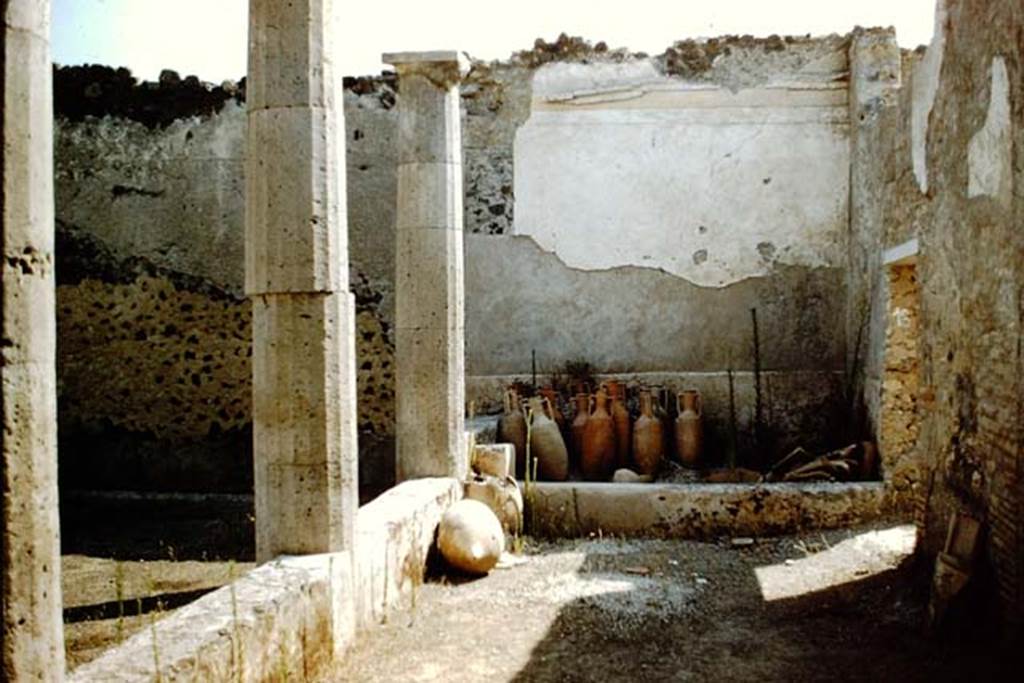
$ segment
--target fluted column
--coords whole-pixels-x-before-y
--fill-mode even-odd
[[[396,275],[396,347],[397,475],[399,480],[429,476],[463,476],[468,469],[464,425],[464,299],[462,173],[459,84],[467,69],[456,51],[385,54],[383,60],[395,66],[398,73],[399,146]]]

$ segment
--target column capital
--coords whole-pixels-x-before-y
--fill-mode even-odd
[[[382,62],[395,66],[400,78],[405,75],[420,74],[443,90],[458,84],[468,72],[470,65],[468,60],[461,52],[451,50],[387,53],[382,54]]]

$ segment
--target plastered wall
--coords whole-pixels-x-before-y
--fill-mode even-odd
[[[847,213],[847,39],[728,38],[677,43],[660,56],[648,57],[564,37],[496,63],[476,62],[462,87],[467,271],[467,374],[484,387],[495,377],[526,377],[534,349],[543,370],[583,356],[604,373],[707,373],[718,387],[728,370],[753,371],[752,308],[759,312],[762,370],[776,374],[778,423],[788,425],[786,442],[822,447],[847,435],[817,418],[842,414],[846,354],[843,231]],[[137,84],[124,72],[93,68],[57,70],[56,179],[60,263],[62,451],[79,466],[63,468],[70,485],[248,490],[248,306],[242,297],[243,243],[244,82],[211,89],[166,73],[158,84]],[[400,93],[392,75],[345,81],[345,101],[351,283],[357,302],[361,477],[368,486],[385,486],[393,472],[393,309],[396,106]],[[544,115],[592,113],[589,103],[556,104],[567,74],[574,94],[588,78],[601,93],[624,84],[641,90],[640,105],[611,113],[646,116],[635,146],[625,138],[573,169],[571,146],[560,148],[561,175],[586,179],[590,189],[573,222],[563,177],[556,192],[537,186],[545,177],[536,143],[544,140]],[[654,213],[632,196],[581,242],[579,217],[603,213],[610,205],[596,191],[605,171],[631,179],[667,201]],[[725,424],[727,405],[713,401],[711,423]],[[545,205],[558,211],[539,222],[531,220]],[[665,169],[664,161],[679,154],[685,164]],[[656,156],[650,156],[648,134],[655,136]],[[737,220],[726,221],[728,198]],[[143,289],[167,294],[166,303]]]
[[[591,271],[628,265],[658,269],[706,287],[721,287],[749,278],[770,275],[777,266],[837,267],[845,256],[849,165],[847,64],[842,44],[797,70],[772,74],[759,84],[734,90],[719,82],[690,81],[661,73],[652,59],[623,64],[550,64],[535,73],[531,116],[517,132],[515,154],[517,211],[514,232],[532,237],[542,249],[556,253],[568,266]]]

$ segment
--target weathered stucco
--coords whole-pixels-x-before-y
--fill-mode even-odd
[[[466,266],[467,291],[488,294],[467,297],[467,371],[470,376],[521,373],[529,369],[533,349],[542,368],[552,369],[581,356],[604,372],[709,371],[753,368],[753,329],[750,308],[757,308],[763,368],[777,370],[840,370],[844,351],[843,336],[835,334],[843,315],[842,273],[839,269],[778,266],[772,277],[749,278],[730,287],[704,288],[654,269],[631,266],[609,270],[585,270],[568,267],[553,254],[541,250],[533,240],[525,237],[468,235]]]
[[[568,266],[591,270],[630,265],[659,269],[704,286],[721,286],[772,272],[776,265],[835,266],[843,260],[849,178],[845,49],[839,44],[831,58],[794,73],[780,72],[762,85],[734,90],[716,83],[688,81],[660,74],[653,59],[621,64],[550,64],[535,73],[531,116],[516,136],[516,233],[532,236],[543,249],[555,252]]]
[[[919,242],[915,273],[920,287],[918,412],[920,416],[916,455],[922,467],[918,520],[924,553],[933,555],[944,547],[949,520],[954,511],[973,515],[987,524],[986,562],[994,569],[994,588],[1005,624],[1018,631],[1024,620],[1024,501],[1020,476],[1024,447],[1024,345],[1021,341],[1024,316],[1024,247],[1021,151],[1024,147],[1024,98],[1020,44],[1024,10],[1020,3],[993,3],[967,0],[938,4],[935,37],[923,59],[903,59],[910,68],[911,100],[902,95],[877,107],[877,115],[855,130],[851,268],[866,275],[850,280],[851,309],[864,324],[853,357],[866,353],[867,361],[851,366],[864,375],[865,403],[878,405],[880,366],[885,347],[889,282],[880,261],[884,251],[916,236]]]
[[[175,120],[164,128],[149,128],[139,122],[119,118],[89,119],[77,123],[58,117],[55,124],[56,200],[60,222],[84,228],[120,258],[136,257],[210,281],[240,296],[244,263],[242,243],[245,109],[231,100],[219,114],[200,119],[191,117]]]
[[[935,20],[932,39],[915,71],[915,77],[912,84],[911,117],[910,135],[913,173],[921,192],[928,192],[928,175],[927,152],[929,120],[938,87],[944,52],[946,24],[945,0],[936,0]]]
[[[1005,60],[998,56],[992,59],[989,102],[984,124],[971,138],[968,148],[968,197],[987,196],[995,198],[1005,207],[1009,207],[1011,201],[1012,181],[1011,173],[1012,149],[1010,137],[1010,117],[1009,86]]]

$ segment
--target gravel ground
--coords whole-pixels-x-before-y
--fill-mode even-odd
[[[913,528],[883,526],[771,539],[727,539],[714,543],[599,538],[527,544],[524,561],[474,581],[456,576],[437,576],[419,588],[414,610],[395,614],[384,624],[362,635],[333,680],[394,682],[407,681],[831,681],[862,680],[922,681],[979,679],[993,666],[983,656],[927,641],[921,633],[926,592],[911,580],[906,560],[913,550]]]

